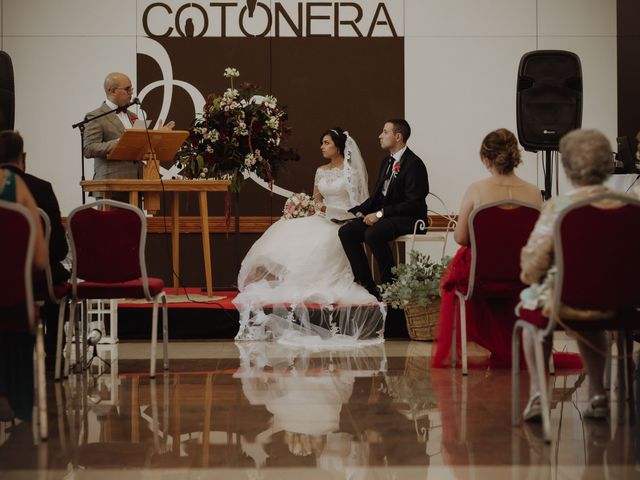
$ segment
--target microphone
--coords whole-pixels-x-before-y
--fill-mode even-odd
[[[141,105],[141,103],[138,97],[135,97],[128,103],[118,108],[118,112],[126,112],[128,108],[134,105]]]
[[[100,329],[95,328],[90,331],[88,336],[87,339],[87,343],[89,346],[93,346],[95,347],[100,341],[102,337],[102,333]]]

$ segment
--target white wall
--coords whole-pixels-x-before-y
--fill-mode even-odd
[[[516,132],[515,89],[518,63],[524,53],[537,49],[565,49],[575,51],[581,57],[584,79],[583,125],[601,129],[614,142],[617,128],[616,25],[616,0],[404,0],[404,10],[405,58],[406,116],[413,128],[412,146],[427,162],[432,190],[442,196],[452,210],[456,211],[464,190],[469,183],[485,174],[477,154],[482,137],[493,128],[504,127]],[[80,203],[81,191],[79,187],[80,149],[79,133],[70,127],[103,99],[101,84],[107,69],[129,72],[135,85],[136,57],[136,19],[138,2],[122,0],[2,0],[2,47],[13,57],[16,83],[16,126],[25,138],[29,171],[53,182],[64,214]],[[534,154],[527,154],[519,172],[525,179],[542,185],[542,171]],[[86,161],[86,178],[92,178],[92,161]],[[567,189],[566,181],[561,174],[561,192]]]

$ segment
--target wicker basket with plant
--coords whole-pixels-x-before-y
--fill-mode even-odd
[[[399,265],[393,268],[395,281],[380,286],[383,301],[389,304],[394,308],[400,308],[404,309],[409,334],[412,340],[433,340],[438,319],[440,306],[440,280],[449,258],[444,258],[441,262],[437,263],[432,262],[429,256],[415,250],[410,253],[410,259],[409,263]]]

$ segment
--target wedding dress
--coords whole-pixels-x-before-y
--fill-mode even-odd
[[[348,135],[345,150],[344,168],[317,169],[314,183],[322,196],[327,209],[326,216],[316,215],[293,219],[281,219],[271,226],[251,248],[242,263],[238,279],[239,294],[233,301],[240,314],[240,327],[235,340],[276,340],[283,344],[318,348],[375,344],[383,342],[386,307],[356,282],[338,236],[339,225],[331,219],[342,220],[353,216],[346,211],[368,197],[365,166],[355,142]]]

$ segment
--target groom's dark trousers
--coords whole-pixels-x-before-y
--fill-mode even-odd
[[[382,163],[376,185],[370,198],[361,204],[351,209],[352,213],[366,215],[382,209],[384,217],[371,226],[366,225],[360,217],[341,227],[339,231],[339,236],[349,261],[356,281],[362,285],[372,294],[379,296],[362,244],[368,245],[377,261],[382,283],[387,283],[393,280],[391,270],[394,265],[393,255],[389,242],[402,235],[413,232],[415,221],[419,219],[426,219],[427,213],[426,197],[429,191],[428,177],[425,165],[420,158],[407,148],[400,161],[400,169],[396,176],[391,178],[393,159],[388,157]],[[386,179],[389,180],[386,195],[382,193]]]

